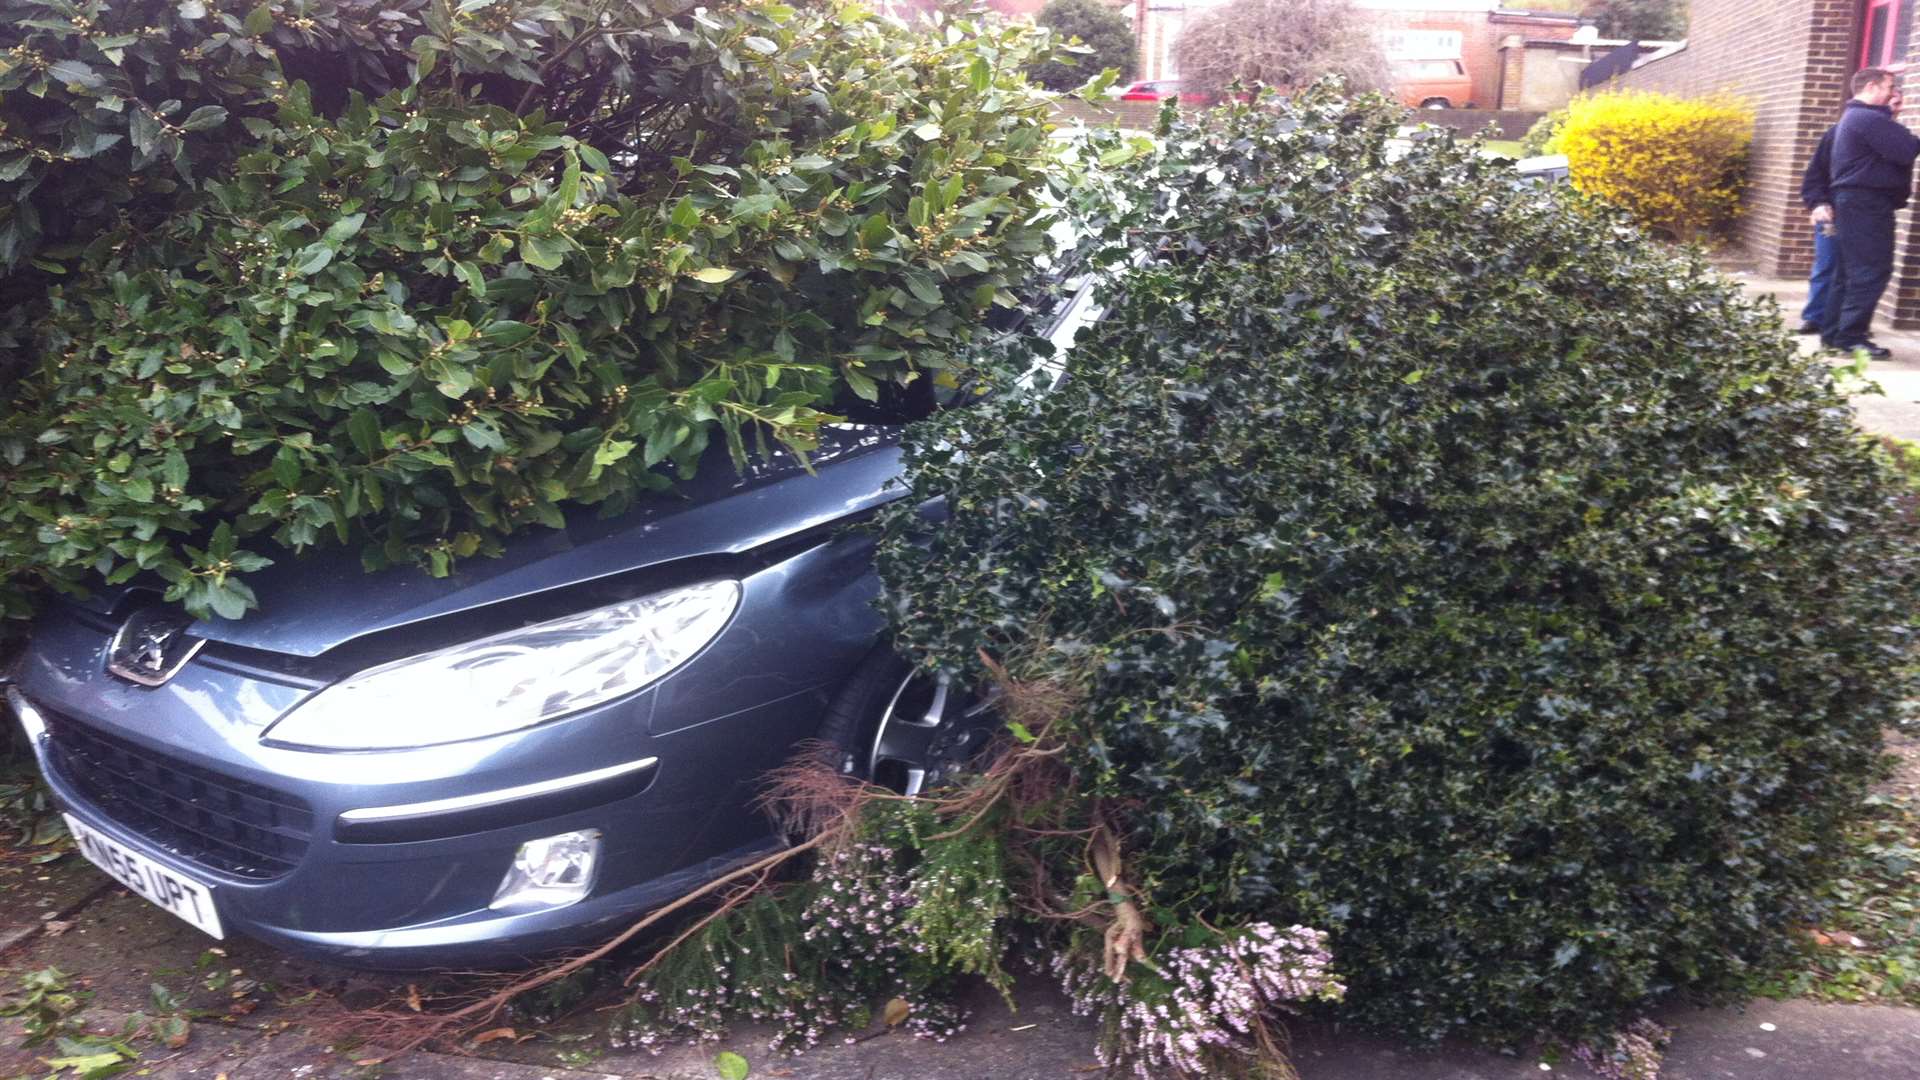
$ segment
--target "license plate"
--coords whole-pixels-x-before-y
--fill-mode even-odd
[[[200,883],[167,868],[98,832],[69,813],[64,818],[78,848],[86,858],[132,891],[217,939],[224,939],[224,933],[212,900],[213,887]]]

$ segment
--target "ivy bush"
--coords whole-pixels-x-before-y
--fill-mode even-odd
[[[0,568],[13,614],[35,584],[70,589],[153,574],[193,613],[239,617],[253,601],[244,576],[281,552],[324,543],[359,546],[369,567],[412,561],[439,575],[518,529],[560,525],[569,506],[622,507],[634,494],[691,474],[710,440],[724,440],[738,462],[758,439],[806,450],[818,425],[846,405],[962,363],[974,331],[1048,249],[1046,205],[1062,175],[1048,137],[1048,99],[1022,72],[1049,50],[1044,31],[955,17],[919,31],[850,7],[797,8],[765,0],[711,9],[634,0],[483,0],[301,5],[210,0],[0,0],[0,285],[13,319],[1,339],[9,402],[0,421]]]
[[[1050,395],[1013,393],[915,425],[907,439],[911,493],[886,520],[879,562],[901,646],[980,677],[983,650],[1019,685],[1060,687],[1047,742],[1068,791],[1115,832],[1122,886],[1074,895],[1097,909],[1134,897],[1149,926],[1128,985],[1154,986],[1189,935],[1260,924],[1323,927],[1346,988],[1342,1017],[1425,1041],[1456,1035],[1503,1044],[1547,1032],[1608,1053],[1651,1000],[1726,996],[1791,951],[1790,927],[1818,924],[1818,895],[1877,762],[1880,728],[1914,685],[1903,660],[1920,591],[1912,525],[1896,512],[1896,481],[1861,433],[1825,365],[1799,355],[1776,321],[1693,252],[1653,243],[1598,201],[1529,185],[1448,132],[1427,129],[1389,153],[1402,112],[1379,98],[1347,103],[1318,90],[1276,108],[1237,105],[1197,125],[1169,122],[1162,157],[1130,166],[1137,211],[1110,221],[1104,235],[1144,256],[1072,354],[1073,376]],[[1083,959],[1102,942],[1076,928],[1051,940]],[[937,496],[949,517],[930,530],[913,507]]]

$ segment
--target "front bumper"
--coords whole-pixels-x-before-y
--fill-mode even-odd
[[[793,633],[792,590],[818,589],[819,579],[788,564],[743,579],[748,592],[734,623],[696,659],[645,691],[555,722],[505,735],[428,748],[370,753],[318,753],[263,745],[259,732],[319,688],[243,665],[210,647],[161,687],[136,687],[104,674],[104,623],[67,610],[43,618],[21,666],[16,692],[46,780],[61,807],[118,842],[212,888],[223,926],[286,949],[356,966],[395,969],[504,966],[603,937],[621,924],[778,845],[753,803],[763,776],[817,731],[828,692],[871,645],[875,622],[866,606],[872,579],[839,577],[847,619],[810,619],[804,639]],[[592,892],[571,906],[506,913],[489,907],[514,854],[526,841],[583,829],[601,830],[601,864]]]
[[[586,782],[487,802],[483,807],[369,822],[319,813],[305,853],[290,871],[263,880],[244,877],[182,854],[182,845],[169,836],[129,826],[124,808],[109,808],[80,778],[50,731],[33,740],[43,775],[60,807],[115,840],[180,874],[210,885],[225,926],[294,952],[358,966],[399,969],[509,964],[600,937],[637,912],[663,903],[776,846],[763,825],[743,816],[749,799],[744,793],[734,806],[650,798],[655,765],[600,779],[606,768],[585,773]],[[609,838],[598,882],[589,897],[571,905],[519,914],[496,911],[488,906],[514,853],[526,840],[594,827]],[[764,731],[784,727],[783,718],[810,711],[804,702],[777,702],[750,715],[725,718]],[[369,824],[442,834],[414,840],[343,839]],[[31,698],[14,705],[31,731],[47,722]],[[323,805],[338,805],[339,795],[311,782],[300,789],[310,796],[335,795]],[[642,789],[621,795],[615,785],[637,779]],[[492,817],[483,827],[468,815],[477,811]],[[574,800],[571,808],[557,806],[552,796]]]

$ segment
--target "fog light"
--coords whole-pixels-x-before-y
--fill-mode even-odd
[[[585,897],[594,885],[601,843],[601,830],[589,829],[529,841],[521,845],[491,904],[490,909],[518,912],[543,910],[565,906]]]

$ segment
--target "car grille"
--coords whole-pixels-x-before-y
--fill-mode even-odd
[[[163,850],[217,872],[254,880],[274,879],[291,871],[307,851],[313,816],[305,802],[284,793],[181,762],[44,709],[48,724],[50,758],[54,769],[94,807],[112,821],[160,846]]]

